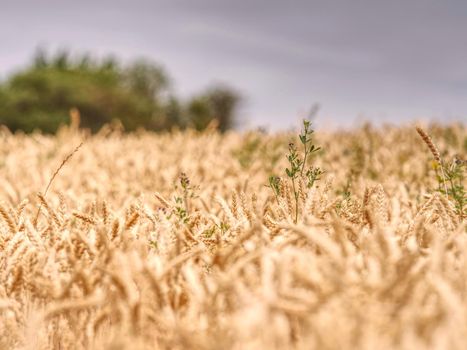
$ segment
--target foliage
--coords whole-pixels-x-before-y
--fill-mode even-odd
[[[240,147],[233,152],[233,155],[237,158],[240,165],[243,169],[247,169],[251,166],[253,162],[258,156],[258,154],[262,147],[261,140],[260,136],[254,133],[247,134],[245,139],[242,143]]]
[[[28,132],[38,129],[51,134],[68,120],[68,113],[71,108],[77,108],[81,114],[81,125],[95,132],[114,119],[120,120],[125,129],[131,131],[141,127],[151,130],[164,130],[176,126],[182,127],[193,126],[200,130],[204,129],[213,118],[218,120],[220,129],[224,131],[232,127],[240,98],[235,92],[226,86],[214,87],[186,102],[176,97],[171,90],[170,80],[165,71],[160,65],[140,59],[124,67],[111,57],[98,61],[87,55],[72,57],[66,50],[49,57],[42,51],[38,51],[30,66],[14,74],[0,84],[0,122],[9,127],[12,131],[21,130]]]
[[[195,192],[196,188],[190,185],[190,181],[185,172],[181,172],[178,180],[180,185],[182,194],[174,196],[174,200],[176,204],[174,208],[174,212],[181,222],[185,224],[189,223],[190,208],[189,204],[189,200],[196,197]],[[175,187],[178,189],[178,186]]]
[[[241,99],[240,95],[235,91],[228,87],[224,86],[219,86],[212,88],[210,88],[205,92],[195,97],[188,103],[187,110],[189,125],[198,130],[202,130],[206,128],[213,119],[217,120],[220,131],[226,131],[234,126],[235,115],[237,107]]]
[[[448,185],[447,190],[442,186],[443,181],[442,177],[438,175],[437,177],[439,185],[438,190],[442,193],[446,195],[451,198],[455,205],[458,214],[460,218],[467,218],[467,194],[466,190],[464,186],[465,178],[465,174],[467,170],[466,161],[456,158],[455,158],[449,166],[444,165],[444,171],[445,179]]]
[[[311,122],[308,120],[303,120],[303,129],[299,135],[299,139],[304,149],[303,159],[300,155],[296,146],[293,142],[289,142],[289,151],[286,157],[289,165],[285,170],[286,175],[290,179],[295,203],[295,217],[294,222],[297,223],[299,210],[299,187],[298,181],[306,181],[306,187],[309,188],[313,187],[314,183],[319,180],[323,172],[319,167],[312,166],[305,171],[305,167],[310,156],[319,151],[321,148],[314,145],[312,141],[312,135],[314,131],[311,127]],[[273,175],[269,177],[269,187],[273,190],[274,194],[277,198],[279,192],[280,178]]]
[[[436,176],[438,183],[438,191],[443,194],[453,202],[458,215],[461,220],[467,217],[467,209],[465,206],[467,202],[467,194],[464,186],[465,180],[465,173],[467,169],[465,160],[461,159],[456,156],[453,160],[450,165],[446,164],[439,151],[438,148],[431,138],[424,130],[417,126],[416,130],[429,149],[433,156],[434,160],[433,167],[436,172]],[[455,137],[455,134],[450,130],[449,136],[451,139]],[[455,142],[450,142],[450,144],[458,144]]]

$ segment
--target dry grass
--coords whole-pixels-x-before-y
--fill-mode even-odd
[[[212,130],[202,134],[191,131],[157,135],[144,132],[127,136],[109,127],[92,137],[74,128],[63,129],[56,137],[13,135],[4,130],[0,138],[0,266],[0,348],[5,349],[456,349],[463,349],[467,340],[467,240],[465,219],[457,215],[450,200],[434,191],[438,185],[430,164],[430,155],[414,128],[388,128],[378,131],[367,126],[355,131],[330,134],[318,132],[317,142],[324,150],[313,161],[327,172],[311,190],[299,182],[298,224],[294,224],[293,192],[283,177],[277,198],[266,185],[270,173],[283,174],[290,134],[268,135],[257,133],[221,135]],[[435,158],[449,159],[456,154],[465,154],[466,126],[459,125],[428,129],[439,148],[433,148]],[[85,139],[85,145],[54,175],[58,165]],[[44,190],[51,178],[55,178],[46,196],[37,193]]]

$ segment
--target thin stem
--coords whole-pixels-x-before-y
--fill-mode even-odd
[[[188,215],[189,215],[189,211],[188,196],[186,191],[184,191],[184,200],[185,210],[187,214]]]
[[[277,204],[280,205],[279,202],[278,196],[276,192],[273,190],[273,191]]]
[[[304,158],[300,174],[302,178],[303,176],[303,174],[307,158],[308,152],[306,143],[304,144],[305,150]]]
[[[81,142],[74,150],[63,159],[61,164],[60,165],[53,174],[47,185],[45,190],[43,194],[44,199],[46,195],[55,178],[58,174],[62,168],[82,146],[84,142]],[[34,227],[38,226],[37,225],[38,218],[42,207],[42,202],[41,202],[38,208],[35,218],[33,222]]]
[[[296,179],[292,178],[292,184],[294,193],[295,203],[295,218],[294,223],[296,224],[298,221],[298,194],[296,190],[295,184],[295,180]]]
[[[445,195],[447,199],[448,197],[448,191],[446,182],[446,178],[444,168],[444,164],[441,162],[440,164],[441,172],[443,180],[444,187],[445,191]]]

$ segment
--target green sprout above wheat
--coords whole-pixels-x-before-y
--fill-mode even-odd
[[[292,187],[295,204],[295,215],[294,222],[297,224],[299,212],[299,199],[298,180],[301,179],[305,181],[307,188],[312,188],[316,181],[320,180],[323,170],[318,167],[310,166],[312,167],[307,168],[307,162],[310,158],[310,157],[321,149],[314,144],[312,136],[314,131],[309,120],[303,120],[302,130],[298,137],[303,148],[303,157],[300,153],[295,143],[291,142],[289,143],[288,154],[286,155],[289,165],[285,170],[285,172],[291,183]],[[277,201],[280,193],[280,177],[273,175],[269,176],[269,186],[272,190],[275,196]]]

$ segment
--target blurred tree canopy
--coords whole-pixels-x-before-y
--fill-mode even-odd
[[[67,51],[62,51],[52,56],[48,57],[44,51],[38,50],[30,66],[14,74],[4,81],[0,82],[0,123],[5,125],[13,131],[20,130],[28,132],[38,129],[48,133],[53,133],[62,125],[69,121],[69,110],[76,107],[81,113],[81,125],[95,132],[105,124],[119,118],[126,130],[130,131],[142,127],[151,130],[167,130],[174,126],[184,128],[190,126],[202,131],[214,118],[218,121],[219,129],[224,131],[234,126],[235,120],[240,98],[237,92],[226,86],[212,87],[187,101],[182,101],[171,92],[170,80],[162,67],[147,60],[138,60],[127,66],[121,66],[113,57],[98,61],[87,55],[72,58]]]

